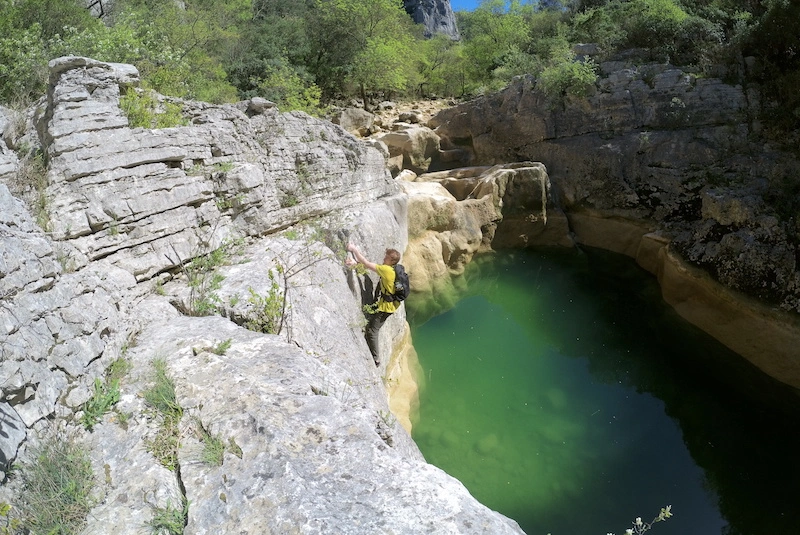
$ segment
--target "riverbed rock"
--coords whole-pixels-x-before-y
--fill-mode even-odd
[[[521,162],[512,164],[470,168],[422,174],[412,182],[404,181],[401,185],[409,200],[409,245],[406,262],[414,290],[434,294],[447,294],[450,288],[448,275],[460,275],[476,253],[485,252],[498,247],[524,247],[536,245],[573,245],[565,215],[553,202],[547,170],[539,163]]]
[[[375,137],[387,145],[390,155],[390,169],[393,175],[397,175],[402,170],[409,170],[418,174],[427,171],[431,164],[438,155],[439,151],[439,137],[428,127],[403,123],[397,123],[391,132],[380,134]]]

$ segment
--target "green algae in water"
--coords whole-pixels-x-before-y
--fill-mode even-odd
[[[529,534],[580,535],[623,533],[635,517],[651,518],[670,503],[676,516],[652,529],[659,534],[784,533],[792,521],[780,521],[781,505],[788,510],[799,494],[766,498],[744,492],[756,514],[743,513],[738,505],[728,511],[721,491],[727,478],[695,461],[712,444],[720,450],[722,471],[734,457],[741,464],[745,456],[727,451],[731,440],[741,441],[742,423],[728,417],[730,412],[761,421],[763,413],[752,414],[754,403],[745,392],[780,388],[762,377],[743,387],[737,377],[738,393],[723,381],[711,384],[707,372],[718,378],[717,361],[743,360],[682,321],[662,301],[655,281],[626,258],[590,250],[583,252],[514,252],[479,259],[468,268],[453,308],[433,316],[428,303],[408,301],[409,319],[423,371],[419,416],[414,421],[414,438],[428,461],[461,480],[478,500],[512,518]],[[787,453],[800,444],[797,434],[789,433],[789,445],[781,444],[778,437],[768,437],[767,444]],[[688,437],[684,428],[699,421],[702,430]],[[731,492],[731,504],[743,501],[738,492]],[[768,429],[750,427],[749,432],[763,435]],[[759,474],[764,467],[737,468]],[[687,369],[687,364],[700,369],[700,374]],[[739,370],[751,378],[753,369]]]

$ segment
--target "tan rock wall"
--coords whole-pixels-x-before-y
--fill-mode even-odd
[[[771,376],[796,388],[800,388],[800,321],[796,316],[779,311],[727,288],[715,281],[705,272],[686,263],[676,254],[669,249],[669,238],[649,231],[647,223],[585,214],[567,214],[577,243],[625,254],[635,259],[640,266],[658,277],[663,297],[683,318],[712,336]]]
[[[661,264],[658,275],[663,297],[683,318],[700,328],[751,362],[767,374],[796,388],[800,388],[800,321],[794,316],[778,311],[728,289],[713,280],[704,272],[687,264],[665,246],[660,253]]]

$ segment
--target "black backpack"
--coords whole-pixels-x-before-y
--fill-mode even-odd
[[[383,294],[383,300],[388,302],[393,301],[401,302],[407,298],[410,292],[410,285],[408,276],[403,266],[399,263],[394,265],[395,273],[395,280],[394,284],[395,290],[395,294]]]

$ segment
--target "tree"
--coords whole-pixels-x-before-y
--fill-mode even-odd
[[[490,83],[495,69],[502,66],[506,57],[526,48],[529,39],[528,26],[526,17],[532,13],[532,6],[522,4],[517,0],[506,2],[502,0],[484,0],[474,12],[463,17],[463,26],[461,32],[465,42],[465,54],[472,59],[472,77],[480,83]]]
[[[307,63],[317,82],[328,97],[346,92],[349,84],[356,87],[365,95],[368,90],[390,89],[405,86],[410,78],[408,55],[414,49],[411,45],[415,37],[413,24],[403,8],[402,0],[315,0],[308,22],[314,31],[311,35],[311,49]],[[380,64],[376,61],[369,61],[370,51],[382,56],[390,73],[382,74]],[[370,75],[380,77],[382,81],[373,85],[369,80]]]

